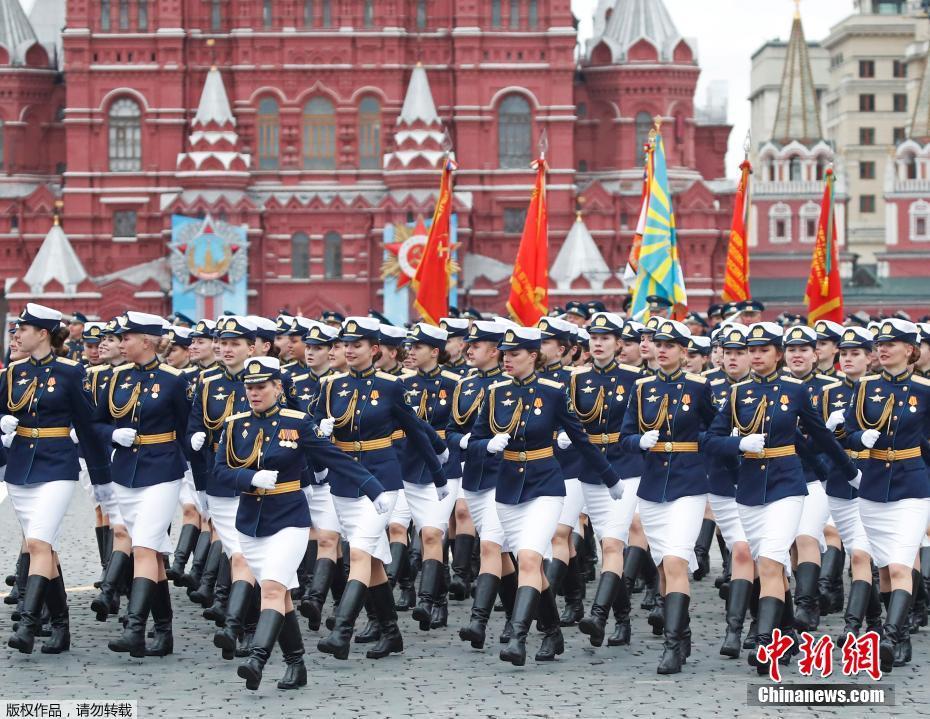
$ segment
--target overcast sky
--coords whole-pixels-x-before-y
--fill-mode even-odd
[[[764,42],[778,38],[786,41],[790,34],[794,8],[793,0],[663,0],[680,35],[697,41],[698,61],[702,70],[697,90],[697,104],[702,104],[707,83],[713,80],[726,80],[729,91],[729,120],[734,127],[730,137],[727,165],[728,177],[738,177],[738,165],[742,158],[742,146],[750,120],[750,106],[748,100],[750,81],[751,56]],[[807,41],[819,40],[826,36],[830,28],[853,12],[853,0],[807,0],[801,2],[802,21]],[[591,36],[591,17],[597,4],[596,0],[572,0],[573,13],[581,20],[580,37],[586,38]]]

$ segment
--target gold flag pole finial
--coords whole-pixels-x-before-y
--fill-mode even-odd
[[[62,209],[64,204],[63,200],[59,200],[54,201],[53,221],[53,225],[57,226],[60,225],[60,218]]]

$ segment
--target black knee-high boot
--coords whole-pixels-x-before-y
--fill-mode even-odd
[[[526,659],[526,640],[530,625],[537,612],[537,608],[540,598],[540,592],[533,587],[523,586],[517,588],[511,622],[513,629],[512,636],[507,645],[500,652],[500,659],[511,663],[516,666],[524,666]]]
[[[59,575],[49,582],[46,593],[46,605],[49,613],[51,629],[51,635],[41,648],[42,654],[59,654],[70,649],[70,628],[67,595],[59,566]]]
[[[365,610],[367,619],[365,627],[359,632],[355,632],[354,643],[370,643],[377,642],[380,638],[380,624],[377,617],[371,594],[370,591],[365,603]]]
[[[758,630],[757,615],[758,617],[758,604],[760,596],[761,586],[760,579],[756,578],[753,582],[753,586],[749,602],[749,611],[751,618],[750,626],[743,644],[743,648],[754,650],[756,645]]]
[[[498,588],[498,595],[504,607],[505,613],[505,626],[499,637],[499,642],[505,644],[509,642],[513,634],[512,623],[512,619],[518,585],[518,580],[517,571],[511,573],[502,575]]]
[[[306,595],[312,575],[312,571],[317,558],[318,544],[316,540],[308,540],[307,546],[303,557],[297,569],[298,587],[291,590],[292,599],[299,600]]]
[[[716,540],[722,559],[722,573],[716,577],[714,583],[715,587],[722,590],[720,593],[722,599],[726,599],[725,593],[729,589],[723,590],[724,585],[728,585],[731,579],[731,554],[721,533],[717,530],[716,535]]]
[[[585,582],[593,582],[596,578],[596,573],[598,557],[597,552],[597,542],[591,521],[587,521],[583,526],[583,535],[584,551],[580,560],[582,566],[581,567]]]
[[[486,628],[494,605],[501,579],[490,573],[483,573],[478,575],[475,585],[475,594],[469,622],[466,626],[459,629],[460,639],[470,642],[472,647],[476,649],[483,649],[486,637]]]
[[[109,615],[118,614],[120,589],[124,586],[129,575],[131,562],[129,555],[121,551],[114,551],[111,556],[97,597],[91,602],[91,608],[95,612],[97,621],[105,621]]]
[[[391,587],[395,587],[409,571],[409,564],[408,549],[407,545],[401,542],[390,542],[391,563],[385,568]]]
[[[579,624],[580,631],[588,636],[592,646],[598,647],[603,644],[608,617],[615,600],[619,587],[623,580],[617,573],[606,571],[601,574],[589,616],[582,619]]]
[[[173,653],[173,635],[172,626],[173,614],[168,579],[157,582],[151,605],[154,634],[152,643],[145,648],[145,656],[166,656]]]
[[[685,628],[688,626],[688,609],[690,601],[690,596],[686,594],[677,592],[669,592],[664,596],[665,610],[664,637],[663,652],[657,670],[657,674],[670,674],[679,673],[683,662],[688,653],[683,646]]]
[[[224,626],[215,632],[213,642],[216,647],[221,649],[223,659],[230,660],[234,658],[237,645],[242,636],[244,621],[252,600],[253,586],[248,581],[238,580],[231,585],[228,599],[226,619]]]
[[[192,524],[183,524],[179,534],[178,542],[173,555],[173,560],[166,572],[167,578],[172,581],[177,585],[179,579],[183,576],[186,565],[191,554],[192,553],[201,533],[199,526]]]
[[[577,554],[569,560],[568,567],[561,585],[565,599],[565,606],[560,618],[560,625],[564,627],[577,625],[584,617],[584,600],[586,586],[583,562],[581,555]]]
[[[729,589],[726,613],[726,620],[727,626],[724,640],[720,650],[721,655],[733,658],[739,658],[741,646],[741,635],[746,613],[753,588],[753,583],[747,580],[739,579],[731,579]]]
[[[108,646],[111,651],[121,653],[128,652],[132,658],[141,658],[145,656],[145,648],[146,626],[156,587],[156,582],[146,578],[139,577],[133,579],[127,613],[126,623],[121,638],[108,642]]]
[[[376,586],[369,588],[369,593],[378,623],[380,627],[378,642],[365,654],[368,659],[383,659],[393,653],[402,653],[404,648],[403,641],[397,622],[397,614],[394,603],[393,594],[389,583],[385,582]]]
[[[238,668],[237,673],[239,677],[246,680],[246,688],[253,691],[258,689],[262,678],[264,668],[271,654],[284,622],[284,615],[275,610],[267,609],[261,611],[255,632],[249,657]]]
[[[694,546],[694,550],[698,566],[693,575],[695,581],[699,581],[710,572],[710,548],[716,528],[716,524],[713,520],[704,518],[702,523],[697,540]]]
[[[196,539],[190,571],[182,574],[178,579],[174,580],[175,585],[185,587],[192,591],[200,585],[204,565],[212,545],[211,536],[210,531],[202,531]]]
[[[344,660],[348,658],[350,644],[355,622],[361,610],[368,592],[367,586],[358,580],[350,580],[347,584],[341,600],[336,611],[334,627],[329,636],[319,641],[317,646],[320,652],[332,655],[336,659]]]
[[[241,658],[248,657],[250,653],[253,639],[261,611],[261,588],[259,583],[255,582],[252,586],[248,602],[242,627],[241,638],[234,652],[236,658]]]
[[[824,616],[837,611],[842,611],[843,595],[842,573],[845,562],[845,553],[840,549],[829,545],[821,558],[821,566],[817,584],[820,609],[820,615]]]
[[[222,626],[226,618],[226,609],[231,582],[231,563],[230,558],[223,552],[221,556],[215,584],[213,600],[209,607],[204,609],[203,614],[204,618],[214,621],[216,626]]]
[[[535,657],[535,661],[552,661],[564,652],[564,639],[560,627],[558,609],[555,597],[550,586],[541,592],[537,612],[538,626],[543,635],[542,643]]]
[[[26,581],[22,607],[17,628],[8,641],[8,646],[26,654],[31,654],[33,650],[35,637],[41,629],[41,615],[50,579],[37,575],[29,575]]]
[[[774,597],[759,597],[757,622],[758,632],[756,641],[758,646],[764,646],[771,643],[773,630],[779,626],[784,609],[784,600]],[[759,675],[764,675],[767,671],[767,663],[758,661],[756,648],[748,652],[748,665],[755,667]]]
[[[211,543],[210,549],[203,570],[200,583],[198,587],[189,593],[189,598],[194,602],[199,604],[203,607],[209,606],[213,602],[215,583],[217,578],[222,556],[223,556],[222,543],[218,540]]]
[[[880,591],[880,585],[877,567],[873,564],[872,568],[873,574],[871,582],[868,606],[866,613],[866,631],[874,631],[881,636],[883,632],[883,612],[885,605],[882,600],[882,595]]]
[[[433,604],[437,602],[441,586],[443,566],[441,560],[423,560],[420,588],[417,605],[413,610],[412,616],[419,624],[419,628],[423,631],[428,631],[431,625]]]
[[[842,648],[849,633],[858,636],[861,632],[863,621],[869,605],[872,587],[871,582],[856,580],[851,583],[847,605],[844,617],[844,628],[841,634],[837,639],[836,644]]]
[[[100,578],[94,582],[93,586],[98,589],[102,582],[109,556],[106,549],[107,543],[107,534],[111,531],[109,526],[95,527],[95,535],[98,548],[98,553],[101,569]]]
[[[318,558],[314,568],[313,576],[306,595],[300,605],[299,610],[302,615],[308,619],[308,625],[311,630],[315,631],[319,629],[321,621],[322,610],[337,573],[337,564],[332,560],[325,558]]]
[[[615,630],[607,640],[608,646],[622,646],[631,644],[631,632],[630,613],[632,608],[631,601],[631,591],[634,580],[632,575],[628,576],[624,575],[619,583],[612,608],[615,620]]]
[[[928,614],[928,599],[926,589],[923,583],[920,572],[916,569],[912,569],[912,607],[910,612],[908,621],[910,634],[918,633],[920,627],[927,624]]]
[[[882,672],[890,672],[894,666],[903,666],[905,662],[905,642],[909,641],[907,622],[907,616],[911,601],[911,593],[900,589],[891,592],[888,603],[887,616],[884,627],[884,633],[879,647],[880,653],[880,663]]]
[[[475,535],[458,533],[453,542],[452,575],[449,587],[449,593],[453,599],[460,601],[468,597],[471,591],[471,561],[472,551],[475,544]]]
[[[642,563],[642,574],[644,578],[644,590],[640,608],[646,610],[651,610],[655,607],[659,594],[659,584],[658,571],[650,552],[647,549],[644,560]]]
[[[25,586],[29,571],[30,557],[29,553],[21,552],[18,557],[12,584],[12,590],[4,599],[4,603],[10,605],[18,605],[25,592]],[[14,616],[12,621],[17,621],[19,616]]]
[[[795,627],[801,631],[815,632],[819,624],[820,616],[820,605],[817,584],[820,573],[820,567],[814,562],[803,562],[798,564],[795,574],[796,583],[795,598]]]
[[[281,629],[278,636],[278,641],[286,666],[285,674],[277,684],[278,689],[288,690],[306,686],[307,682],[307,674],[304,659],[305,649],[296,612],[292,610],[284,615]]]

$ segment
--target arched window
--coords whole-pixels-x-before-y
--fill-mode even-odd
[[[916,156],[917,155],[911,154],[906,157],[906,179],[913,180],[918,178],[918,170]]]
[[[930,203],[924,200],[917,200],[910,205],[909,209],[910,239],[913,241],[919,241],[923,242],[930,241]]]
[[[264,29],[272,29],[274,20],[273,17],[273,4],[272,0],[263,0],[263,11],[262,16]]]
[[[531,149],[532,117],[529,104],[526,99],[518,95],[510,95],[502,101],[498,112],[499,166],[503,168],[516,168],[525,169],[531,161]]]
[[[770,243],[786,243],[791,242],[792,234],[791,219],[792,221],[792,212],[790,206],[784,203],[780,202],[772,206],[769,211],[769,239]]]
[[[259,104],[257,118],[258,148],[258,168],[264,170],[273,170],[279,167],[279,111],[278,104],[273,98],[263,98]]]
[[[308,279],[310,274],[309,267],[310,243],[309,236],[303,232],[296,232],[291,239],[291,277],[294,279]]]
[[[303,165],[305,169],[326,170],[335,169],[335,161],[336,149],[335,144],[336,124],[335,111],[332,102],[322,97],[316,97],[307,102],[304,108],[303,123]]]
[[[111,27],[111,0],[101,0],[101,5],[100,26],[102,31],[110,31]]]
[[[340,236],[337,232],[331,231],[325,234],[324,239],[324,273],[326,279],[342,279],[342,240]]]
[[[211,32],[218,32],[222,30],[222,0],[211,0]]]
[[[331,0],[322,0],[322,26],[326,28],[331,27],[332,23],[332,19]]]
[[[820,181],[824,179],[824,175],[828,162],[826,158],[822,155],[819,155],[816,160],[815,173],[815,180]]]
[[[380,169],[382,163],[380,138],[381,134],[381,109],[379,101],[372,97],[365,97],[359,105],[359,169]]]
[[[502,0],[491,0],[491,26],[494,28],[500,28],[502,24]]]
[[[364,0],[363,15],[363,27],[370,28],[374,26],[374,4],[373,0]]]
[[[109,170],[117,172],[139,171],[141,167],[142,152],[141,145],[141,111],[139,105],[133,100],[129,98],[120,98],[114,102],[110,108],[108,118]]]
[[[789,181],[796,182],[802,180],[802,172],[801,161],[799,157],[795,155],[790,158],[789,165]]]
[[[529,0],[528,11],[528,23],[530,28],[535,29],[538,25],[538,5],[537,0]]]
[[[143,31],[148,29],[148,0],[138,0],[138,30]]]
[[[812,243],[816,240],[818,223],[820,215],[820,208],[818,204],[814,202],[808,202],[800,208],[798,234],[801,242]]]
[[[649,112],[641,111],[635,117],[635,134],[634,163],[638,166],[644,164],[644,147],[649,138],[649,134],[653,127],[653,119]]]
[[[426,0],[417,0],[416,19],[416,28],[421,31],[427,29],[427,5]]]
[[[129,9],[129,0],[119,0],[119,30],[127,30],[130,28]]]
[[[305,27],[312,27],[314,20],[313,16],[314,6],[313,0],[304,0],[303,7],[303,23]]]

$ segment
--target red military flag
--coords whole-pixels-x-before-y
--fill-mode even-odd
[[[537,177],[528,209],[524,228],[511,280],[511,290],[507,308],[514,320],[525,326],[532,326],[543,316],[547,315],[548,293],[548,221],[546,195],[546,176],[547,166],[542,155],[533,165],[537,172]]]
[[[827,168],[824,191],[810,274],[805,295],[805,300],[808,306],[808,323],[812,326],[817,320],[826,319],[842,323],[844,318],[842,291],[839,269],[834,210],[834,177],[832,168]]]
[[[452,172],[457,166],[450,156],[446,161],[442,174],[439,194],[428,236],[419,265],[411,282],[416,293],[414,306],[426,322],[437,326],[441,318],[448,315],[449,279],[449,264],[451,257],[450,234],[450,219],[452,208]]]
[[[749,206],[749,180],[752,167],[747,159],[739,166],[742,172],[735,198],[726,263],[725,277],[722,298],[727,302],[750,299],[749,272],[748,228],[747,217]]]
[[[626,267],[624,271],[624,283],[631,288],[638,274],[640,253],[644,234],[649,202],[649,193],[652,176],[653,164],[654,138],[647,141],[644,146],[645,161],[644,166],[643,184],[641,195],[640,211]]]

